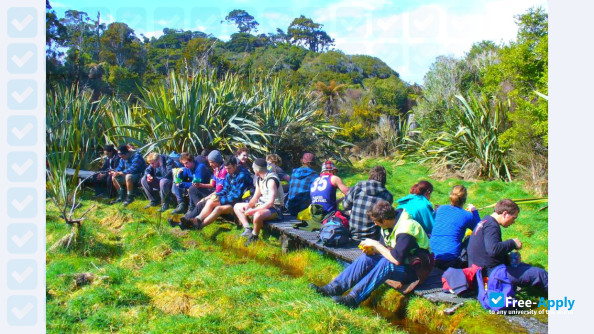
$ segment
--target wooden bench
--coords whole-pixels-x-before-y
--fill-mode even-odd
[[[314,232],[301,229],[297,229],[292,226],[301,222],[293,216],[285,215],[282,220],[273,221],[265,224],[265,228],[279,235],[283,252],[287,252],[299,248],[305,247],[314,249],[347,263],[351,263],[364,253],[355,245],[351,245],[343,247],[333,247],[325,246],[320,242],[318,242],[318,232]],[[448,303],[452,305],[443,312],[447,314],[452,314],[467,301],[476,299],[472,296],[461,297],[454,294],[443,292],[441,278],[443,271],[434,267],[429,277],[421,284],[414,288],[413,293],[416,295],[434,302]],[[401,291],[406,289],[407,286],[394,281],[389,280],[385,283]]]

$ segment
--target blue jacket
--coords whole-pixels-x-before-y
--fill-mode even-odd
[[[423,195],[411,194],[407,196],[397,200],[398,208],[404,208],[412,218],[421,224],[427,234],[431,235],[433,227],[434,219],[434,212],[433,207],[429,200]]]
[[[238,165],[237,170],[234,175],[227,173],[222,190],[216,193],[219,198],[221,205],[235,204],[240,201],[244,192],[248,190],[252,186],[253,182],[251,174],[243,167]]]
[[[159,159],[161,163],[159,167],[155,169],[149,163],[145,171],[145,176],[150,175],[153,177],[163,178],[171,180],[173,179],[172,169],[177,167],[174,160],[169,157],[165,155],[160,155]]]
[[[211,175],[210,171],[203,163],[199,163],[195,160],[195,165],[193,169],[189,169],[185,167],[182,170],[181,177],[182,181],[179,185],[180,188],[190,188],[192,185],[192,183],[209,183],[211,179]]]
[[[480,219],[478,211],[468,212],[462,208],[449,205],[442,205],[437,210],[430,240],[430,246],[436,260],[445,261],[450,261],[455,259],[460,256],[462,249],[462,242],[467,228],[473,231]]]
[[[125,174],[142,174],[146,167],[145,160],[139,152],[130,151],[129,156],[127,160],[120,158],[120,161],[116,171],[122,172]]]

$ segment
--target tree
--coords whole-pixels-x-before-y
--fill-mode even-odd
[[[307,46],[311,52],[322,52],[328,49],[329,47],[334,45],[334,40],[326,32],[321,29],[323,25],[315,22],[311,19],[302,15],[298,18],[295,18],[288,27],[287,34],[290,38],[292,43],[294,44]]]
[[[257,26],[260,24],[254,19],[255,18],[245,11],[246,10],[235,9],[228,14],[225,18],[225,21],[236,24],[239,30],[239,34],[244,33],[250,34],[252,30],[257,33]]]
[[[325,113],[327,117],[331,116],[338,112],[338,108],[337,103],[341,100],[345,93],[346,85],[342,84],[337,84],[333,79],[328,86],[319,80],[316,84],[316,90],[319,94],[322,102],[324,106]]]

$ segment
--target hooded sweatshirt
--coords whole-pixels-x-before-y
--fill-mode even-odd
[[[423,195],[411,194],[407,196],[397,200],[398,208],[402,208],[406,210],[412,219],[416,220],[424,229],[427,234],[431,235],[433,227],[434,219],[434,213],[433,206],[429,200]]]
[[[391,204],[393,203],[393,196],[379,181],[372,180],[358,182],[354,187],[350,189],[345,198],[343,204],[345,210],[351,210],[349,225],[351,235],[354,240],[361,240],[367,238],[371,238],[376,240],[380,240],[380,229],[376,226],[372,220],[368,218],[367,213],[379,200],[384,200]]]
[[[318,175],[312,168],[304,166],[293,170],[289,184],[289,189],[286,204],[288,210],[291,215],[296,215],[311,204],[310,191],[310,187],[312,183]]]

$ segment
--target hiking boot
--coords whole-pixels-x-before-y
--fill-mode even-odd
[[[161,208],[157,211],[160,212],[164,212],[169,209],[169,206],[167,202],[166,202],[162,204],[161,203]]]
[[[319,286],[312,283],[311,284],[310,282],[309,287],[319,294],[329,297],[330,296],[334,296],[334,294],[330,292],[327,286]]]
[[[240,235],[243,237],[249,238],[250,235],[252,235],[253,229],[248,227],[249,228],[244,228],[244,230],[242,234]]]
[[[151,207],[157,206],[160,204],[156,202],[151,202],[145,206],[144,209],[149,209]]]
[[[170,226],[170,227],[174,228],[180,225],[171,218],[169,218],[167,219]]]
[[[248,239],[245,243],[245,245],[246,247],[250,245],[250,244],[258,241],[259,239],[260,238],[256,235],[251,234]]]
[[[359,305],[356,302],[355,298],[349,294],[350,295],[342,296],[334,296],[333,295],[332,300],[337,303],[345,306],[351,308],[355,308]]]
[[[179,214],[183,213],[187,211],[187,205],[183,202],[182,202],[177,205],[177,206],[172,212],[171,210],[171,214]]]
[[[194,218],[190,218],[182,217],[181,219],[180,217],[181,227],[182,227],[186,229],[190,229],[201,230],[202,228],[202,221],[199,217]]]
[[[119,194],[119,196],[114,200],[108,203],[111,205],[122,202],[126,200],[126,195],[124,191],[120,191]]]
[[[125,207],[132,203],[134,201],[134,197],[130,195],[129,197],[128,195],[123,203],[123,207]]]

